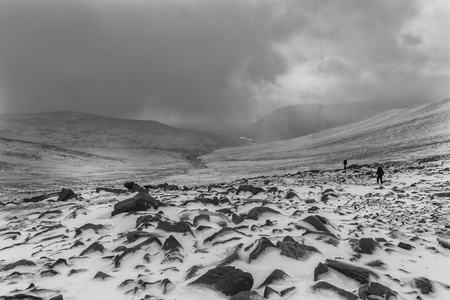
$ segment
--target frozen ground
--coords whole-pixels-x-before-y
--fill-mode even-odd
[[[149,194],[161,202],[158,208],[111,216],[115,204],[139,193],[116,194],[88,189],[75,190],[78,198],[59,203],[56,195],[38,203],[22,203],[20,197],[9,197],[15,203],[3,203],[0,214],[0,294],[6,299],[22,293],[33,299],[49,299],[60,295],[67,299],[230,299],[230,297],[210,287],[190,284],[208,271],[220,265],[232,266],[251,274],[253,281],[250,289],[258,294],[246,299],[260,299],[265,293],[268,299],[356,299],[358,293],[367,293],[375,299],[450,299],[450,281],[447,275],[450,264],[450,208],[449,204],[450,162],[448,157],[413,162],[385,164],[385,183],[380,186],[374,182],[375,165],[353,166],[345,172],[338,170],[307,171],[279,176],[268,176],[213,185],[171,190],[167,187],[149,188]],[[364,268],[350,275],[332,265],[336,262]],[[284,278],[263,285],[266,278],[277,268],[287,274]],[[312,288],[319,282],[324,282],[348,292],[345,297],[332,290],[323,290],[323,284]],[[283,239],[292,236],[291,252],[283,253]],[[174,249],[164,248],[171,235],[181,244]],[[326,271],[314,278],[320,264],[325,264]],[[95,241],[100,247],[82,254]],[[146,223],[137,222],[141,216],[147,216]],[[100,271],[108,275],[102,279],[97,275]],[[313,246],[317,251],[302,247],[297,245]],[[13,265],[24,259],[28,261],[22,265]],[[373,240],[373,249],[364,243]],[[223,262],[234,253],[234,259]],[[320,223],[311,222],[311,217]]]

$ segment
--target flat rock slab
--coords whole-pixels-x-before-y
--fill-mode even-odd
[[[149,209],[149,208],[158,209],[158,204],[155,198],[152,197],[145,192],[141,192],[133,197],[119,202],[114,205],[114,210],[111,215],[113,216],[121,213],[128,212],[145,211]]]
[[[327,259],[325,263],[326,266],[335,270],[356,281],[362,284],[368,284],[370,275],[376,278],[380,277],[376,273],[368,269],[342,262],[337,260],[333,260]]]

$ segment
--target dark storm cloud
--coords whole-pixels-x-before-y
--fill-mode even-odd
[[[223,122],[227,120],[246,120],[277,106],[306,102],[354,101],[378,98],[437,98],[448,92],[448,60],[444,54],[450,45],[436,41],[440,33],[440,16],[422,14],[424,2],[407,0],[397,1],[327,1],[305,0],[278,1],[273,0],[247,1],[232,0],[222,1],[201,0],[121,1],[0,0],[0,109],[4,112],[18,112],[60,110],[72,110],[127,117],[151,118],[169,122]]]
[[[292,28],[283,24],[272,9],[272,5],[263,1],[256,3],[241,1],[95,1],[91,3],[80,1],[3,1],[0,11],[0,78],[5,109],[19,111],[72,109],[100,113],[130,116],[145,109],[153,117],[158,113],[211,118],[229,117],[233,112],[247,110],[247,102],[239,97],[230,97],[229,77],[236,73],[244,73],[247,79],[257,82],[270,82],[286,69],[286,61],[274,48],[274,41],[284,39],[291,34]],[[298,26],[302,20],[296,20]]]

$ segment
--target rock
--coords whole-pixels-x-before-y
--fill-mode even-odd
[[[71,190],[70,189],[62,188],[62,189],[57,200],[58,202],[62,201],[66,201],[72,199],[72,198],[76,198],[76,194]]]
[[[313,215],[305,218],[303,221],[311,225],[319,231],[321,231],[330,234],[334,236],[327,227],[326,225],[330,225],[330,222],[326,218],[319,215]]]
[[[194,227],[197,227],[198,226],[200,221],[203,221],[210,222],[210,216],[208,215],[203,214],[196,216],[193,221],[194,223]]]
[[[379,247],[378,243],[373,239],[371,238],[361,238],[359,241],[358,250],[359,253],[368,254],[372,254],[377,247]]]
[[[128,191],[136,192],[141,190],[140,186],[137,184],[136,184],[132,181],[130,182],[126,182],[124,183],[124,187],[127,188]]]
[[[159,229],[168,232],[188,233],[191,233],[193,237],[194,235],[190,226],[187,222],[183,221],[181,221],[177,223],[171,223],[164,221],[159,221],[157,226],[156,229]]]
[[[337,287],[329,283],[324,281],[320,281],[313,285],[312,288],[314,291],[321,290],[328,290],[332,291],[336,293],[342,297],[349,300],[357,300],[358,298],[357,296],[343,289]]]
[[[277,242],[277,246],[281,251],[281,255],[282,255],[298,260],[304,260],[308,259],[311,254],[314,253],[320,253],[320,251],[314,247],[301,244],[296,241],[292,238],[292,237],[288,236],[283,239],[283,241],[279,241]]]
[[[201,265],[195,265],[193,266],[187,270],[187,273],[184,279],[187,280],[191,279],[192,277],[196,276],[198,271],[203,268]]]
[[[47,270],[43,271],[40,273],[41,277],[49,277],[54,276],[60,274],[57,271],[53,270],[49,269],[51,270]]]
[[[202,285],[207,286],[223,293],[226,295],[231,296],[235,295],[242,291],[248,291],[252,289],[253,283],[253,276],[249,273],[241,270],[234,267],[228,266],[221,267],[217,267],[213,269],[209,270],[203,275],[189,285]]]
[[[88,223],[80,227],[75,229],[75,237],[82,233],[83,231],[91,229],[92,230],[94,230],[98,235],[98,230],[103,229],[104,227],[103,225],[99,224],[96,225],[91,223]]]
[[[383,268],[387,265],[386,264],[379,260],[375,260],[375,261],[368,262],[366,265],[371,267],[378,268]]]
[[[427,295],[434,292],[433,286],[431,282],[428,278],[424,277],[420,277],[418,278],[414,278],[414,287],[418,289],[422,294]]]
[[[141,192],[131,198],[124,200],[119,202],[114,205],[114,210],[111,215],[113,216],[125,212],[147,211],[151,207],[156,210],[158,207],[158,203],[155,198],[152,197],[145,192]]]
[[[179,250],[180,248],[183,249],[182,245],[179,243],[173,235],[170,235],[166,240],[163,245],[161,249],[165,251],[170,251]]]
[[[359,297],[363,299],[385,299],[392,300],[397,299],[396,294],[398,294],[389,288],[377,282],[370,282],[369,284],[365,284],[360,287],[358,293],[359,293]]]
[[[368,269],[360,267],[350,264],[342,262],[337,260],[333,260],[327,259],[325,263],[326,266],[333,269],[358,282],[362,284],[368,284],[370,275],[376,278],[380,277],[376,273]]]
[[[28,300],[44,300],[44,298],[43,298],[29,294],[15,294],[17,295],[9,296],[0,296],[0,299],[5,300],[17,300],[21,299]]]
[[[80,256],[83,256],[90,253],[98,251],[99,252],[103,253],[104,249],[105,249],[102,245],[97,242],[95,242],[92,244],[87,248],[81,252]]]
[[[254,195],[265,192],[265,190],[259,187],[255,187],[251,185],[242,185],[237,189],[236,194],[237,195],[242,192],[249,192],[253,195]]]
[[[19,266],[26,266],[30,267],[35,266],[37,265],[33,262],[25,259],[23,259],[16,261],[16,262],[5,265],[2,269],[2,271],[7,271],[15,268]]]
[[[279,294],[278,292],[269,286],[266,286],[264,290],[264,297],[265,299],[269,299],[272,295],[278,296]]]
[[[248,212],[246,217],[249,219],[257,220],[258,219],[260,215],[267,213],[277,214],[281,214],[281,213],[271,208],[262,206],[260,207],[256,207],[252,209]]]
[[[275,270],[270,273],[270,274],[258,288],[258,289],[264,286],[265,286],[278,282],[286,280],[288,278],[290,278],[290,276],[283,271],[279,269],[275,269]]]
[[[96,193],[101,193],[99,192],[103,191],[111,193],[120,194],[128,192],[126,191],[128,190],[121,189],[107,188],[101,187],[97,187],[96,189]]]
[[[406,243],[401,242],[398,244],[398,248],[399,247],[406,250],[412,250],[410,249],[415,248],[411,245]]]
[[[49,298],[49,300],[64,300],[63,295],[59,295]]]
[[[437,238],[437,240],[441,246],[445,248],[450,250],[450,242],[443,240],[439,238]]]
[[[242,291],[235,295],[230,298],[229,300],[264,300],[264,298],[255,291]]]
[[[232,233],[247,236],[247,235],[242,232],[232,228],[228,227],[224,227],[217,232],[206,238],[203,242],[203,244],[214,240],[219,237],[229,233]]]
[[[288,199],[299,198],[299,197],[296,193],[291,190],[289,191],[288,191],[285,197],[285,199]]]
[[[143,231],[132,231],[126,233],[127,242],[129,243],[133,243],[134,242],[140,238],[145,237],[154,237],[154,234],[149,232]]]
[[[66,260],[67,259],[59,258],[57,261],[52,264],[50,268],[52,269],[57,266],[60,265],[65,264],[63,265],[68,266],[68,264]]]
[[[249,258],[249,263],[254,260],[256,259],[269,248],[276,248],[276,247],[268,238],[264,237],[262,237],[262,238],[258,240],[257,244],[254,250],[250,253]]]
[[[105,280],[110,277],[111,277],[111,276],[101,271],[99,271],[99,273],[98,271],[94,277],[94,279],[100,279]]]
[[[327,266],[322,263],[319,263],[316,267],[314,271],[314,281],[316,281],[318,280],[320,275],[327,273],[329,269],[328,268]]]
[[[163,294],[167,294],[166,293],[174,288],[175,288],[175,286],[168,278],[164,278],[161,282],[160,285]]]

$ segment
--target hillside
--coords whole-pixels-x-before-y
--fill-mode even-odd
[[[366,102],[323,104],[316,103],[308,104],[292,105],[280,108],[253,123],[246,125],[237,126],[224,130],[229,134],[235,136],[243,136],[260,141],[277,141],[295,138],[324,130],[365,120],[385,111],[406,106],[402,104],[394,102],[384,102],[368,101]]]
[[[403,160],[434,155],[450,155],[450,98],[410,109],[399,109],[386,112],[364,121],[323,131],[318,133],[290,140],[255,145],[236,148],[222,149],[201,157],[202,161],[208,168],[220,173],[222,178],[236,178],[291,171],[298,171],[299,169],[318,168],[325,166],[342,167],[342,160],[347,159],[351,163],[369,163],[393,160]],[[203,174],[197,170],[191,175],[199,177]]]
[[[174,128],[154,121],[126,120],[73,112],[50,112],[52,113],[0,115],[0,137],[48,144],[66,148],[108,148],[141,149],[160,149],[193,154],[206,153],[215,149],[242,145],[244,141],[220,135],[199,131]]]

